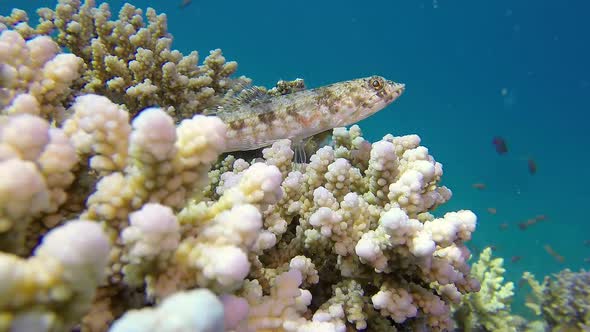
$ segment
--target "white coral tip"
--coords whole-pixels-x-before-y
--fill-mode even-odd
[[[173,119],[165,112],[159,108],[147,108],[138,114],[132,123],[133,131],[131,137],[132,143],[137,144],[154,156],[156,160],[161,161],[169,157],[174,148],[174,144],[176,140],[176,128]]]
[[[100,280],[104,274],[109,257],[110,246],[109,241],[100,224],[94,222],[83,220],[68,221],[63,225],[53,229],[44,236],[41,244],[36,250],[35,254],[51,256],[57,259],[68,268],[75,270],[84,270],[90,275],[94,275]]]
[[[197,289],[175,294],[165,299],[160,306],[154,309],[132,310],[128,312],[112,325],[110,332],[174,332],[189,331],[220,332],[224,331],[224,308],[222,303],[212,292],[206,289]]]
[[[379,221],[382,226],[388,229],[393,230],[398,229],[408,223],[409,218],[403,210],[399,208],[393,208],[381,215],[380,221]]]
[[[243,298],[228,294],[229,295],[224,295],[220,298],[224,308],[224,314],[225,330],[231,330],[237,328],[240,322],[247,318],[249,310],[249,305],[247,301]]]

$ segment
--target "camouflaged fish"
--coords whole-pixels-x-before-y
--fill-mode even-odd
[[[322,132],[338,127],[350,125],[364,119],[389,105],[403,93],[405,85],[391,81],[379,76],[373,76],[333,84],[313,89],[299,91],[287,94],[274,96],[262,92],[250,94],[245,98],[238,98],[234,101],[220,106],[214,113],[228,125],[227,137],[228,141],[226,152],[254,150],[269,145],[280,139],[290,139],[295,146],[300,145],[305,139]]]

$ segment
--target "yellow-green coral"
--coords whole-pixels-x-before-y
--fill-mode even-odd
[[[590,273],[583,270],[579,272],[572,272],[568,268],[552,276],[546,276],[543,282],[539,283],[530,272],[523,273],[523,279],[527,280],[532,289],[532,293],[535,299],[528,299],[526,305],[530,308],[538,315],[542,315],[550,331],[588,331],[590,328]]]
[[[218,49],[211,52],[204,60],[203,64],[199,66],[199,56],[195,50],[185,57],[179,51],[171,49],[172,37],[167,30],[167,19],[165,14],[158,14],[149,7],[145,13],[147,22],[142,15],[144,11],[126,3],[120,11],[116,21],[110,20],[112,14],[106,2],[97,7],[94,1],[60,0],[55,10],[44,8],[39,10],[40,22],[35,28],[28,25],[28,18],[25,12],[15,9],[10,17],[0,17],[0,31],[3,25],[14,28],[26,38],[48,35],[55,32],[57,43],[71,52],[85,63],[82,80],[76,82],[76,90],[83,93],[94,93],[103,95],[111,99],[114,103],[125,105],[132,117],[145,107],[157,105],[163,108],[178,121],[212,106],[227,93],[241,89],[251,81],[245,77],[229,78],[237,69],[237,62],[226,61]]]
[[[511,314],[511,303],[514,292],[514,284],[510,281],[504,282],[504,276],[503,258],[492,258],[492,249],[488,247],[481,252],[479,259],[472,267],[472,275],[479,280],[481,284],[481,288],[479,292],[463,295],[460,302],[454,308],[455,321],[463,331],[478,331],[482,328],[486,331],[496,331],[515,332],[523,330],[523,319],[517,316]],[[443,293],[449,290],[442,289]]]

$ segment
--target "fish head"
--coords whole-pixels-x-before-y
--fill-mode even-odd
[[[353,110],[349,117],[347,125],[357,122],[383,109],[401,96],[405,89],[405,84],[392,81],[379,76],[372,76],[351,81],[350,100],[353,105]]]

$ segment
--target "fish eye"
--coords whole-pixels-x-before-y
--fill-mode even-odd
[[[378,91],[382,89],[383,87],[383,85],[380,79],[376,78],[372,78],[370,81],[370,85],[376,90]]]

